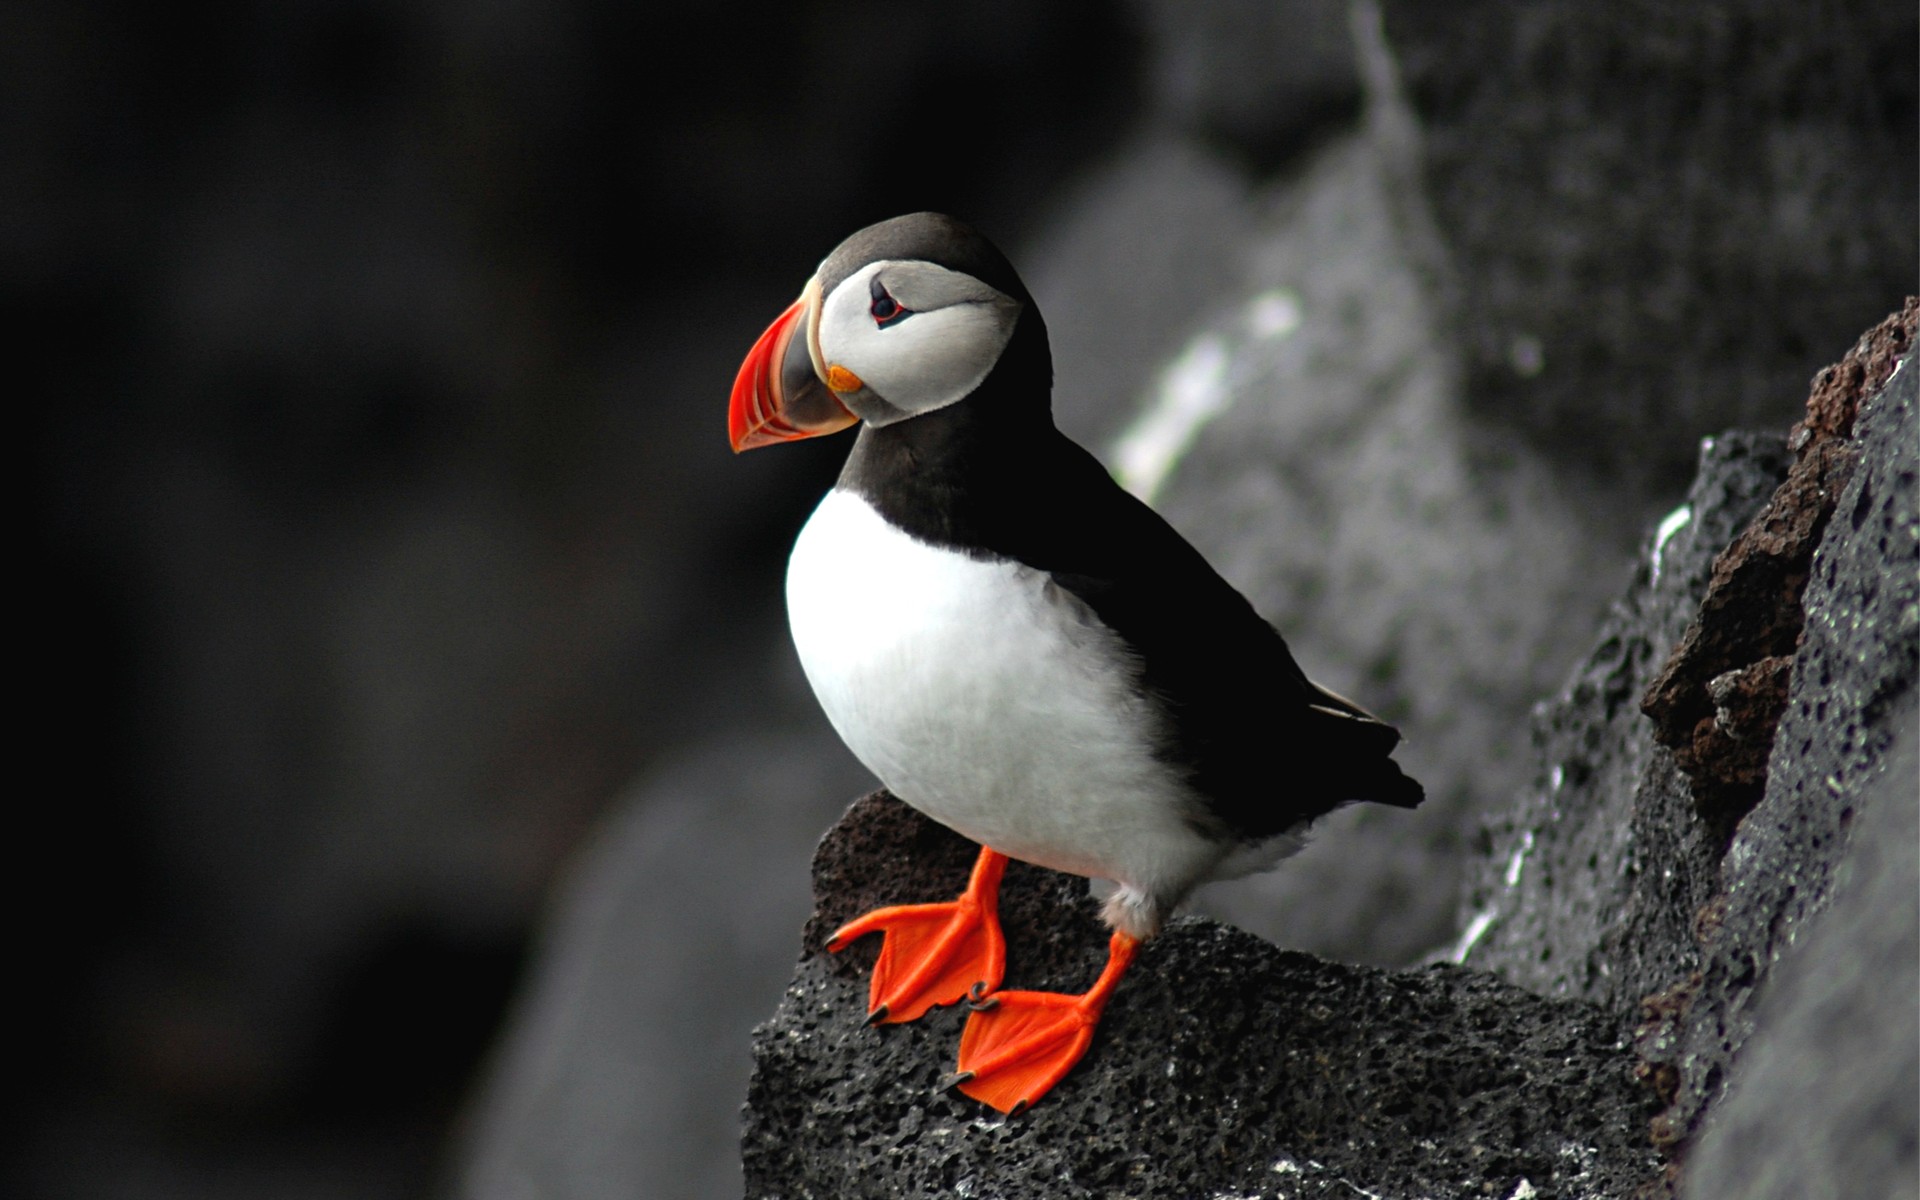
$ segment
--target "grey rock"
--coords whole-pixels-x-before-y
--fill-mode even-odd
[[[863,1025],[873,938],[835,957],[822,952],[823,937],[843,918],[880,903],[912,902],[957,892],[974,847],[880,792],[856,804],[823,844],[815,865],[818,910],[797,975],[773,1020],[758,1030],[743,1147],[748,1197],[1111,1196],[1335,1197],[1355,1194],[1617,1196],[1655,1169],[1654,1155],[1636,1131],[1651,1107],[1630,1079],[1630,1053],[1606,1014],[1583,1003],[1545,1001],[1479,973],[1446,966],[1395,973],[1318,961],[1200,918],[1181,918],[1146,948],[1107,1010],[1092,1050],[1070,1076],[1029,1112],[1009,1119],[936,1085],[952,1069],[964,1010],[941,1010],[906,1026]],[[1078,880],[1016,864],[1003,889],[1003,922],[1009,937],[1009,986],[1082,989],[1100,968],[1106,937]]]
[[[1790,457],[1783,438],[1734,433],[1701,444],[1699,474],[1682,505],[1648,542],[1629,592],[1610,612],[1587,659],[1534,723],[1537,768],[1533,782],[1487,822],[1489,851],[1471,870],[1463,923],[1474,938],[1464,960],[1541,994],[1580,997],[1618,1012],[1630,1012],[1642,997],[1674,985],[1698,964],[1689,923],[1716,887],[1719,850],[1697,825],[1684,781],[1668,752],[1654,744],[1639,700],[1691,620],[1718,553],[1763,505],[1785,475]]]
[[[1576,552],[1599,541],[1574,502],[1578,494],[1529,457],[1469,428],[1431,297],[1414,268],[1420,234],[1396,199],[1395,148],[1377,132],[1327,146],[1262,231],[1237,310],[1195,339],[1150,403],[1165,406],[1216,357],[1222,408],[1173,467],[1158,501],[1163,511],[1285,634],[1310,672],[1399,725],[1408,739],[1400,757],[1428,789],[1429,801],[1411,821],[1355,809],[1327,823],[1307,853],[1276,874],[1213,890],[1201,901],[1219,914],[1284,945],[1375,963],[1405,963],[1451,937],[1461,849],[1479,796],[1508,792],[1522,780],[1526,754],[1513,733],[1577,652],[1582,635],[1560,614],[1599,610],[1617,584]],[[1276,305],[1297,317],[1295,328],[1263,332]]]
[[[1720,870],[1725,906],[1703,931],[1702,984],[1685,1012],[1677,1097],[1667,1118],[1674,1139],[1689,1138],[1738,1072],[1742,1047],[1754,1031],[1754,1010],[1783,954],[1809,934],[1808,924],[1828,906],[1836,874],[1851,852],[1861,811],[1884,789],[1904,786],[1911,804],[1915,777],[1889,780],[1893,743],[1914,724],[1920,663],[1920,424],[1920,374],[1910,353],[1892,380],[1862,411],[1856,430],[1862,456],[1817,552],[1805,596],[1806,626],[1795,660],[1788,704],[1777,731],[1764,798],[1737,830]],[[1909,1012],[1912,992],[1881,998]]]
[[[1143,19],[1152,51],[1148,65],[1151,112],[1195,139],[1223,152],[1253,174],[1262,174],[1290,161],[1317,134],[1348,121],[1358,112],[1362,96],[1359,72],[1349,30],[1349,5],[1341,0],[1139,0],[1134,6]]]
[[[1055,335],[1059,418],[1126,476],[1137,433],[1186,401],[1204,410],[1163,473],[1142,489],[1283,630],[1310,671],[1396,721],[1409,738],[1404,754],[1434,799],[1411,821],[1358,808],[1334,818],[1287,871],[1204,891],[1199,906],[1282,944],[1369,963],[1405,963],[1458,930],[1449,914],[1484,799],[1528,786],[1527,711],[1558,688],[1631,567],[1633,533],[1674,502],[1697,439],[1734,423],[1786,425],[1819,357],[1893,302],[1914,253],[1912,191],[1881,178],[1911,160],[1911,105],[1892,102],[1913,72],[1846,73],[1852,26],[1834,19],[1801,55],[1797,14],[1765,8],[1678,14],[1656,29],[1583,7],[1353,5],[1349,60],[1366,101],[1361,122],[1331,116],[1298,146],[1283,175],[1263,174],[1210,129],[1247,82],[1183,83],[1182,57],[1236,29],[1243,45],[1270,44],[1279,8],[1254,17],[1221,3],[1181,20],[1171,6],[1147,6],[1158,119],[1095,174],[1033,245],[1033,281]],[[1883,9],[1855,14],[1899,48],[1912,17]],[[1620,61],[1644,70],[1657,95],[1592,77]],[[1721,71],[1735,45],[1755,51],[1760,75]],[[1774,84],[1820,97],[1799,109],[1780,100]],[[1836,245],[1852,268],[1832,284]]]
[[[1686,511],[1692,519],[1654,544],[1633,590],[1609,620],[1598,648],[1538,724],[1541,778],[1489,824],[1490,852],[1475,870],[1468,915],[1476,938],[1464,959],[1543,995],[1583,997],[1638,1025],[1639,1073],[1667,1108],[1649,1127],[1654,1143],[1683,1163],[1730,1088],[1742,1098],[1726,1120],[1748,1132],[1791,1121],[1800,1147],[1826,1157],[1799,1161],[1782,1149],[1734,1176],[1797,1192],[1782,1180],[1811,1178],[1809,1162],[1840,1162],[1841,1147],[1858,1145],[1863,1171],[1913,1170],[1913,1128],[1897,1102],[1914,1012],[1914,990],[1894,983],[1912,962],[1892,955],[1913,915],[1910,901],[1883,911],[1876,931],[1836,918],[1815,951],[1806,945],[1860,842],[1865,810],[1885,802],[1912,807],[1915,772],[1892,752],[1896,738],[1912,736],[1920,662],[1920,515],[1916,511],[1915,375],[1912,354],[1863,407],[1854,429],[1859,464],[1835,503],[1804,594],[1805,621],[1761,799],[1726,839],[1693,806],[1688,783],[1639,713],[1640,696],[1690,619],[1713,558],[1784,473],[1785,451],[1769,439],[1730,435],[1709,444]],[[1786,1108],[1745,1077],[1749,1069],[1775,1079],[1788,1059],[1806,1068],[1798,1086],[1833,1102]],[[1880,1048],[1795,1023],[1845,1007],[1851,1030],[1889,1030]],[[1748,1134],[1730,1134],[1689,1179],[1716,1180]],[[1895,832],[1904,818],[1882,817],[1881,854],[1910,863],[1917,848]],[[1794,948],[1824,965],[1781,975]],[[1778,1042],[1767,1041],[1756,1013],[1771,1003]],[[1845,1103],[1860,1071],[1865,1093]]]
[[[1222,156],[1182,137],[1152,132],[1129,144],[1123,152],[1093,169],[1061,202],[1059,216],[1035,234],[1017,261],[1047,320],[1055,360],[1054,413],[1060,428],[1092,449],[1104,447],[1137,412],[1157,372],[1218,314],[1223,288],[1233,297],[1246,292],[1243,275],[1258,216],[1247,182]]]
[[[1695,1200],[1850,1200],[1854,1197],[1912,1198],[1920,1193],[1916,1132],[1920,1127],[1920,921],[1914,905],[1920,890],[1920,810],[1914,791],[1920,764],[1911,705],[1891,723],[1900,737],[1864,790],[1850,832],[1854,847],[1836,873],[1828,909],[1808,922],[1774,966],[1772,983],[1754,1003],[1752,1033],[1723,1100],[1708,1115],[1685,1172],[1685,1194]]]
[[[1911,5],[1867,0],[1815,8],[1761,1],[1630,10],[1566,0],[1527,5],[1380,0],[1386,29],[1425,132],[1423,178],[1458,276],[1453,325],[1467,352],[1468,391],[1477,411],[1533,434],[1568,470],[1599,469],[1631,481],[1643,497],[1684,481],[1692,441],[1727,427],[1783,426],[1829,350],[1880,317],[1911,289],[1920,225],[1912,179],[1916,138],[1917,18]],[[1658,428],[1671,435],[1650,445],[1643,431]]]
[[[833,798],[862,785],[863,775],[846,760],[823,757],[817,748],[832,731],[787,711],[792,732],[746,739],[733,736],[690,749],[635,788],[593,840],[556,896],[535,980],[520,1000],[465,1126],[457,1192],[474,1200],[579,1196],[715,1197],[738,1194],[737,1113],[750,1068],[749,1032],[773,1004],[791,970],[793,939],[809,911],[803,860],[792,853],[832,818]]]

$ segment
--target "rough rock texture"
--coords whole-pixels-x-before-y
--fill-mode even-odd
[[[1666,1108],[1650,1127],[1653,1141],[1679,1162],[1741,1067],[1776,965],[1826,905],[1862,809],[1888,796],[1912,805],[1913,772],[1890,762],[1889,745],[1913,726],[1920,645],[1920,515],[1916,515],[1915,372],[1910,354],[1863,406],[1845,456],[1858,462],[1845,488],[1827,499],[1833,517],[1802,581],[1790,571],[1772,570],[1773,586],[1733,599],[1712,588],[1736,552],[1761,543],[1787,505],[1803,495],[1799,480],[1789,478],[1711,573],[1703,555],[1782,461],[1779,449],[1758,462],[1750,440],[1727,438],[1707,446],[1685,524],[1654,550],[1661,572],[1647,571],[1610,622],[1599,649],[1539,723],[1542,779],[1490,825],[1491,848],[1473,891],[1476,938],[1465,960],[1543,994],[1581,996],[1624,1016],[1637,1006],[1639,1074]],[[1736,642],[1713,623],[1751,630],[1774,624],[1792,593],[1804,607],[1805,625],[1787,669],[1764,659],[1756,673],[1790,678],[1760,800],[1728,834],[1694,806],[1690,782],[1632,709],[1660,655],[1660,633],[1676,631],[1676,602],[1690,593],[1709,597],[1691,644]],[[1805,1026],[1780,1016],[1783,1044],[1761,1061],[1808,1055],[1831,1068],[1801,1086],[1826,1100],[1798,1111],[1803,1144],[1829,1146],[1894,1141],[1881,1158],[1913,1168],[1911,1129],[1896,1122],[1898,1106],[1847,1103],[1853,1069],[1831,1050],[1809,1050]],[[1833,965],[1823,1006],[1843,1005],[1863,1027],[1894,1029],[1914,1019],[1915,992],[1892,984],[1841,993],[1833,979],[1866,980],[1874,941],[1899,945],[1915,915],[1910,901],[1882,911],[1888,927],[1857,948],[1822,950]],[[1826,412],[1833,372],[1821,372],[1810,403],[1810,425]],[[1743,1127],[1768,1122],[1757,1094],[1748,1090]],[[1891,852],[1910,861],[1917,850],[1910,840]],[[1909,342],[1915,305],[1905,311]]]
[[[1742,822],[1720,868],[1724,908],[1702,932],[1702,984],[1682,1020],[1680,1083],[1673,1109],[1663,1118],[1670,1136],[1683,1141],[1697,1132],[1702,1116],[1724,1092],[1754,1026],[1753,1007],[1765,992],[1774,965],[1826,906],[1836,873],[1853,846],[1852,826],[1875,796],[1890,791],[1912,804],[1916,779],[1910,774],[1883,787],[1895,736],[1912,729],[1920,662],[1920,373],[1910,353],[1894,380],[1864,408],[1857,431],[1861,459],[1815,558],[1805,595],[1806,621],[1787,707],[1777,731],[1765,797]],[[1882,993],[1880,1001],[1913,1019],[1920,997],[1910,990]],[[1910,903],[1885,914],[1890,923],[1916,919]],[[1828,1080],[1838,1096],[1849,1086],[1844,1077]]]
[[[1681,985],[1699,964],[1699,941],[1725,919],[1721,862],[1730,829],[1700,814],[1673,753],[1655,744],[1637,706],[1651,678],[1676,679],[1674,664],[1703,644],[1755,646],[1740,635],[1781,625],[1790,609],[1795,631],[1807,567],[1797,574],[1774,557],[1750,567],[1789,503],[1802,501],[1794,521],[1811,523],[1803,477],[1789,477],[1787,448],[1770,438],[1733,434],[1707,442],[1688,502],[1664,524],[1632,589],[1606,622],[1597,648],[1535,725],[1540,767],[1535,784],[1489,823],[1490,848],[1469,891],[1468,925],[1479,929],[1468,960],[1545,994],[1582,996],[1616,1010]],[[1869,456],[1857,486],[1826,498],[1825,508],[1851,514],[1813,560],[1831,574],[1844,554],[1856,555],[1857,584],[1881,606],[1852,636],[1871,640],[1890,678],[1877,683],[1897,695],[1912,679],[1902,633],[1914,620],[1900,563],[1912,501],[1899,490],[1911,467],[1901,462],[1906,380],[1895,381],[1843,454]],[[1786,698],[1817,696],[1820,713],[1858,711],[1883,724],[1882,700],[1827,695],[1835,675],[1819,648],[1833,637],[1809,629],[1797,656],[1792,635],[1771,656],[1730,680],[1721,672],[1739,660],[1695,671],[1720,686],[1790,675]],[[1806,598],[1807,619],[1832,624],[1830,586]],[[1827,410],[1829,372],[1822,372],[1809,405],[1812,424]],[[1744,569],[1773,586],[1736,593],[1724,583]],[[1803,737],[1795,752],[1840,748],[1845,739]]]
[[[1869,331],[1841,361],[1816,375],[1806,415],[1788,437],[1796,457],[1787,478],[1755,519],[1717,558],[1699,612],[1641,703],[1655,723],[1655,736],[1688,775],[1699,814],[1717,834],[1727,835],[1760,797],[1776,724],[1786,705],[1793,653],[1804,625],[1802,598],[1815,550],[1859,456],[1853,430],[1861,402],[1882,387],[1913,342],[1920,301],[1910,297],[1905,308]]]
[[[1473,917],[1485,930],[1466,960],[1547,995],[1580,995],[1619,1013],[1644,999],[1639,1037],[1646,1081],[1669,1108],[1652,1131],[1664,1147],[1681,1149],[1722,1090],[1751,1027],[1751,1007],[1774,961],[1824,901],[1860,797],[1884,771],[1885,746],[1910,722],[1920,619],[1920,534],[1914,513],[1914,382],[1908,364],[1862,412],[1853,450],[1861,465],[1836,500],[1837,519],[1812,559],[1801,638],[1761,800],[1731,836],[1696,812],[1689,785],[1671,755],[1636,727],[1632,705],[1675,620],[1674,598],[1702,585],[1700,541],[1711,545],[1739,506],[1723,503],[1727,494],[1751,500],[1764,470],[1731,487],[1734,439],[1706,447],[1701,480],[1690,497],[1691,522],[1658,549],[1662,578],[1644,578],[1610,623],[1600,648],[1540,723],[1543,780],[1492,826],[1492,851],[1477,880]],[[1777,611],[1792,576],[1778,571],[1773,595],[1752,595],[1740,609],[1719,609],[1720,619],[1755,628]],[[1774,506],[1735,543],[1750,546]],[[1822,404],[1824,371],[1811,403]]]
[[[1905,999],[1920,995],[1920,923],[1914,916],[1915,897],[1920,894],[1920,809],[1912,791],[1920,773],[1920,741],[1911,711],[1892,723],[1901,734],[1877,779],[1863,792],[1864,803],[1850,833],[1857,844],[1835,876],[1830,903],[1774,965],[1774,985],[1754,1005],[1749,1049],[1722,1102],[1709,1115],[1687,1164],[1685,1193],[1700,1200],[1850,1200],[1854,1197],[1913,1198],[1920,1190],[1915,1168],[1920,1122],[1920,1024]]]
[[[1538,713],[1534,728],[1537,769],[1533,783],[1488,817],[1489,851],[1471,877],[1464,923],[1471,937],[1469,962],[1540,994],[1583,998],[1616,1012],[1630,1012],[1640,998],[1669,986],[1696,965],[1688,924],[1713,890],[1719,848],[1698,824],[1672,756],[1652,742],[1639,703],[1645,688],[1695,614],[1716,555],[1758,511],[1783,479],[1789,456],[1782,438],[1730,433],[1702,444],[1699,474],[1682,505],[1651,540],[1630,589],[1604,620],[1592,651],[1557,698]]]
[[[961,886],[975,847],[879,792],[857,803],[823,843],[815,862],[818,910],[796,978],[773,1021],[759,1031],[743,1149],[748,1197],[1117,1196],[1349,1197],[1355,1194],[1619,1196],[1656,1165],[1639,1129],[1651,1106],[1630,1077],[1631,1056],[1607,1014],[1581,1003],[1542,1000],[1479,973],[1446,966],[1394,973],[1315,960],[1199,918],[1182,918],[1148,946],[1105,1016],[1092,1052],[1052,1096],[1010,1120],[936,1086],[951,1069],[965,1010],[943,1010],[913,1024],[875,1029],[861,1023],[875,938],[836,957],[822,953],[821,940],[842,918],[883,903],[949,896]],[[1106,940],[1081,880],[1016,866],[1003,890],[1012,987],[1081,988],[1099,970]]]

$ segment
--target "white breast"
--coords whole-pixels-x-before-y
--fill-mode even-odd
[[[800,659],[824,711],[854,754],[900,798],[962,834],[1015,857],[1074,873],[1118,880],[1134,890],[1175,899],[1218,862],[1224,848],[1198,835],[1183,818],[1193,801],[1175,772],[1150,754],[1156,714],[1132,686],[1122,646],[1081,601],[1051,583],[1045,574],[1012,562],[983,561],[917,540],[887,522],[857,494],[835,490],[824,499],[796,542],[787,577],[789,616]]]

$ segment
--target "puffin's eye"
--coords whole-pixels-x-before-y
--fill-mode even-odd
[[[879,327],[883,328],[902,320],[912,315],[912,311],[899,304],[887,291],[876,276],[870,283],[871,302],[869,311]]]

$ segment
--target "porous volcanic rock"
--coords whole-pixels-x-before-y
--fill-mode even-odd
[[[952,1071],[965,1010],[940,1010],[912,1024],[871,1028],[863,1024],[875,938],[835,956],[823,953],[823,939],[841,919],[878,904],[949,897],[961,887],[975,847],[881,792],[857,802],[824,841],[815,860],[816,913],[794,981],[773,1020],[757,1031],[743,1151],[748,1197],[1113,1196],[1347,1197],[1356,1194],[1617,1197],[1657,1166],[1641,1131],[1653,1108],[1631,1077],[1631,1053],[1608,1014],[1582,1002],[1543,1000],[1479,972],[1449,966],[1394,972],[1323,962],[1199,917],[1180,918],[1148,945],[1108,1009],[1089,1056],[1033,1110],[1010,1119],[938,1084]],[[1082,880],[1014,863],[1002,891],[1011,986],[1079,990],[1099,971],[1106,939]]]
[[[1629,1013],[1641,998],[1670,986],[1697,966],[1691,915],[1714,891],[1719,848],[1694,818],[1685,782],[1670,753],[1656,744],[1640,707],[1641,696],[1696,612],[1716,556],[1761,508],[1785,476],[1789,458],[1783,438],[1733,432],[1701,446],[1699,473],[1684,502],[1650,538],[1632,584],[1601,625],[1594,648],[1561,693],[1537,712],[1534,728],[1537,767],[1532,784],[1486,815],[1488,851],[1471,874],[1464,923],[1470,936],[1466,961],[1543,995],[1576,997]]]
[[[1893,745],[1913,732],[1920,661],[1920,513],[1916,513],[1916,375],[1911,348],[1896,366],[1873,349],[1896,342],[1910,348],[1920,307],[1911,301],[1894,320],[1871,331],[1845,361],[1816,377],[1793,471],[1769,498],[1763,486],[1785,468],[1784,448],[1765,439],[1733,434],[1708,444],[1690,501],[1663,526],[1640,576],[1565,693],[1540,715],[1538,782],[1489,821],[1488,851],[1475,876],[1465,960],[1543,995],[1583,997],[1634,1023],[1639,1075],[1664,1107],[1648,1133],[1671,1160],[1663,1181],[1675,1190],[1722,1097],[1739,1094],[1738,1118],[1709,1161],[1725,1166],[1736,1143],[1770,1159],[1743,1166],[1742,1179],[1772,1180],[1763,1194],[1786,1196],[1811,1177],[1792,1146],[1834,1165],[1827,1195],[1882,1194],[1873,1182],[1913,1171],[1915,1136],[1897,1085],[1904,1067],[1860,1039],[1810,1029],[1806,1011],[1847,1012],[1848,1028],[1893,1031],[1878,1040],[1894,1053],[1919,1015],[1908,962],[1887,960],[1887,947],[1908,944],[1916,917],[1911,900],[1881,908],[1878,926],[1858,914],[1816,925],[1860,845],[1866,815],[1888,803],[1912,805],[1916,777]],[[1748,807],[1701,806],[1699,787],[1637,711],[1638,699],[1657,672],[1651,710],[1693,724],[1681,708],[1660,702],[1689,676],[1715,706],[1747,686],[1781,696],[1761,793]],[[1753,1069],[1778,1080],[1785,1060],[1817,1068],[1794,1091],[1822,1101],[1771,1110],[1759,1085],[1742,1086],[1751,1041]],[[1907,837],[1874,852],[1911,876],[1917,849]],[[1835,382],[1850,377],[1857,417],[1834,422]],[[1791,1141],[1751,1135],[1786,1121],[1799,1131]],[[1850,1173],[1852,1158],[1882,1165],[1863,1185]],[[1761,512],[1731,539],[1740,511]],[[1870,827],[1899,831],[1900,819],[1881,816]],[[1702,1188],[1712,1171],[1685,1177]],[[1713,715],[1735,732],[1747,724]]]
[[[1920,991],[1920,922],[1913,909],[1920,887],[1920,807],[1914,803],[1913,785],[1920,776],[1920,738],[1909,710],[1902,732],[1852,830],[1857,846],[1837,876],[1831,904],[1775,967],[1775,983],[1753,1008],[1753,1030],[1744,1059],[1723,1100],[1707,1118],[1686,1167],[1686,1195],[1704,1200],[1802,1200],[1915,1195],[1915,1131],[1920,1128],[1920,1026],[1912,1007]]]
[[[1905,307],[1868,332],[1841,361],[1816,375],[1806,414],[1788,437],[1796,457],[1787,477],[1752,523],[1718,556],[1697,616],[1646,694],[1641,706],[1654,721],[1656,739],[1671,750],[1689,778],[1698,814],[1717,834],[1727,835],[1760,798],[1777,723],[1786,705],[1793,658],[1805,622],[1802,599],[1815,549],[1855,468],[1860,448],[1853,434],[1861,403],[1884,385],[1912,344],[1920,312],[1920,299],[1909,298]]]
[[[1740,1072],[1743,1049],[1755,1031],[1755,1010],[1772,985],[1774,970],[1829,905],[1836,878],[1857,848],[1856,825],[1876,803],[1914,803],[1916,777],[1895,764],[1894,741],[1914,728],[1920,650],[1920,379],[1910,351],[1892,381],[1863,407],[1856,431],[1860,458],[1814,559],[1804,597],[1806,625],[1794,658],[1793,680],[1770,758],[1765,796],[1739,825],[1720,868],[1720,895],[1700,929],[1702,985],[1681,1020],[1678,1091],[1663,1128],[1683,1145]],[[1920,1019],[1920,995],[1867,983],[1886,971],[1869,939],[1835,956],[1852,960],[1857,977],[1872,989],[1858,999],[1886,1027]],[[1824,1083],[1836,1100],[1851,1088],[1850,1072],[1864,1062],[1836,1065]],[[1909,892],[1906,903],[1882,914],[1890,926],[1918,921]],[[1830,1127],[1843,1109],[1837,1103],[1802,1115],[1803,1122]],[[1912,1179],[1913,1130],[1906,1130],[1908,1178]],[[1905,855],[1920,853],[1909,840]]]

